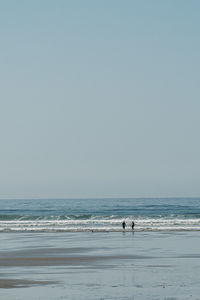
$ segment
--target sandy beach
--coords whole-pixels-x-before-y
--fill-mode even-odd
[[[1,299],[7,300],[44,299],[42,300],[77,299],[181,299],[199,299],[200,291],[199,276],[200,278],[199,232],[172,232],[158,233],[154,232],[148,233],[141,232],[129,233],[88,233],[51,233],[47,234],[37,233],[33,234],[25,233],[21,234],[1,233],[0,270],[0,293]]]

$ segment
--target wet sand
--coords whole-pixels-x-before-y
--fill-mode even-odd
[[[84,255],[85,251],[87,253],[92,249],[86,248],[68,248],[56,249],[43,248],[43,249],[9,252],[0,252],[0,267],[27,267],[58,266],[83,266],[92,268],[101,267],[105,268],[111,266],[104,264],[108,261],[116,260],[133,259],[144,259],[149,257],[133,255],[124,255],[94,256]],[[2,279],[0,274],[0,288],[17,288],[28,287],[36,285],[40,285],[55,284],[59,282],[54,281],[37,281],[13,279]],[[73,256],[75,252],[78,255]],[[61,258],[57,256],[62,255]]]
[[[141,255],[106,255],[100,256],[94,255],[82,254],[82,252],[88,252],[89,250],[88,248],[84,249],[76,248],[55,249],[51,249],[45,248],[47,249],[40,249],[37,251],[32,250],[26,251],[19,251],[16,253],[11,252],[9,253],[0,253],[0,267],[17,267],[40,266],[85,266],[83,265],[91,266],[100,264],[105,263],[108,261],[116,260],[133,259],[149,259],[152,257]],[[74,252],[78,254],[74,257]],[[55,254],[52,256],[50,255]]]
[[[168,232],[166,233],[120,233],[79,233],[33,234],[1,234],[0,265],[0,298],[6,300],[32,300],[39,299],[46,300],[77,299],[82,300],[115,299],[138,299],[171,299],[175,300],[194,299],[199,299],[200,291],[200,264],[199,259],[200,237],[199,232],[185,233]]]
[[[21,288],[28,287],[36,285],[41,285],[56,284],[56,282],[50,281],[34,281],[28,280],[10,279],[0,279],[0,288],[8,289],[11,288]]]

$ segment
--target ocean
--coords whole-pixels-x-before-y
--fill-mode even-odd
[[[131,232],[131,222],[135,221],[135,231],[185,231],[200,230],[200,198],[120,198],[116,199],[50,199],[42,200],[38,199],[16,200],[0,200],[0,232],[58,232],[62,231],[67,232],[88,231],[113,232],[122,231],[122,221],[125,220],[126,224],[126,230]]]

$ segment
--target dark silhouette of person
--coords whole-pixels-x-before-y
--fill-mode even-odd
[[[132,222],[132,226],[131,224],[132,230],[134,230],[134,229],[135,224],[133,220]]]
[[[125,230],[126,224],[124,220],[122,223],[122,227],[124,231]]]

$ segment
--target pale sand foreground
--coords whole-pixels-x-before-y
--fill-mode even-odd
[[[85,248],[55,248],[57,249],[41,248],[43,249],[31,250],[27,251],[7,252],[1,252],[0,257],[0,267],[25,267],[60,266],[83,266],[92,268],[93,267],[98,267],[102,266],[103,268],[110,267],[106,265],[106,261],[128,259],[142,259],[149,258],[144,256],[130,255],[91,256],[81,254],[87,252],[91,249]],[[40,281],[36,280],[34,281],[22,279],[3,279],[0,274],[0,288],[30,287],[32,285],[40,285],[55,284],[59,282],[53,281]],[[77,256],[72,256],[75,252]],[[62,257],[58,257],[59,254]],[[101,263],[104,262],[104,265]]]
[[[182,233],[178,232],[152,233],[90,233],[62,233],[34,234],[22,233],[18,234],[6,233],[0,234],[1,243],[0,252],[0,299],[9,300],[67,300],[100,300],[107,300],[112,299],[119,300],[167,300],[171,299],[176,300],[200,299],[200,256],[199,252],[200,246],[200,232],[188,232]]]

